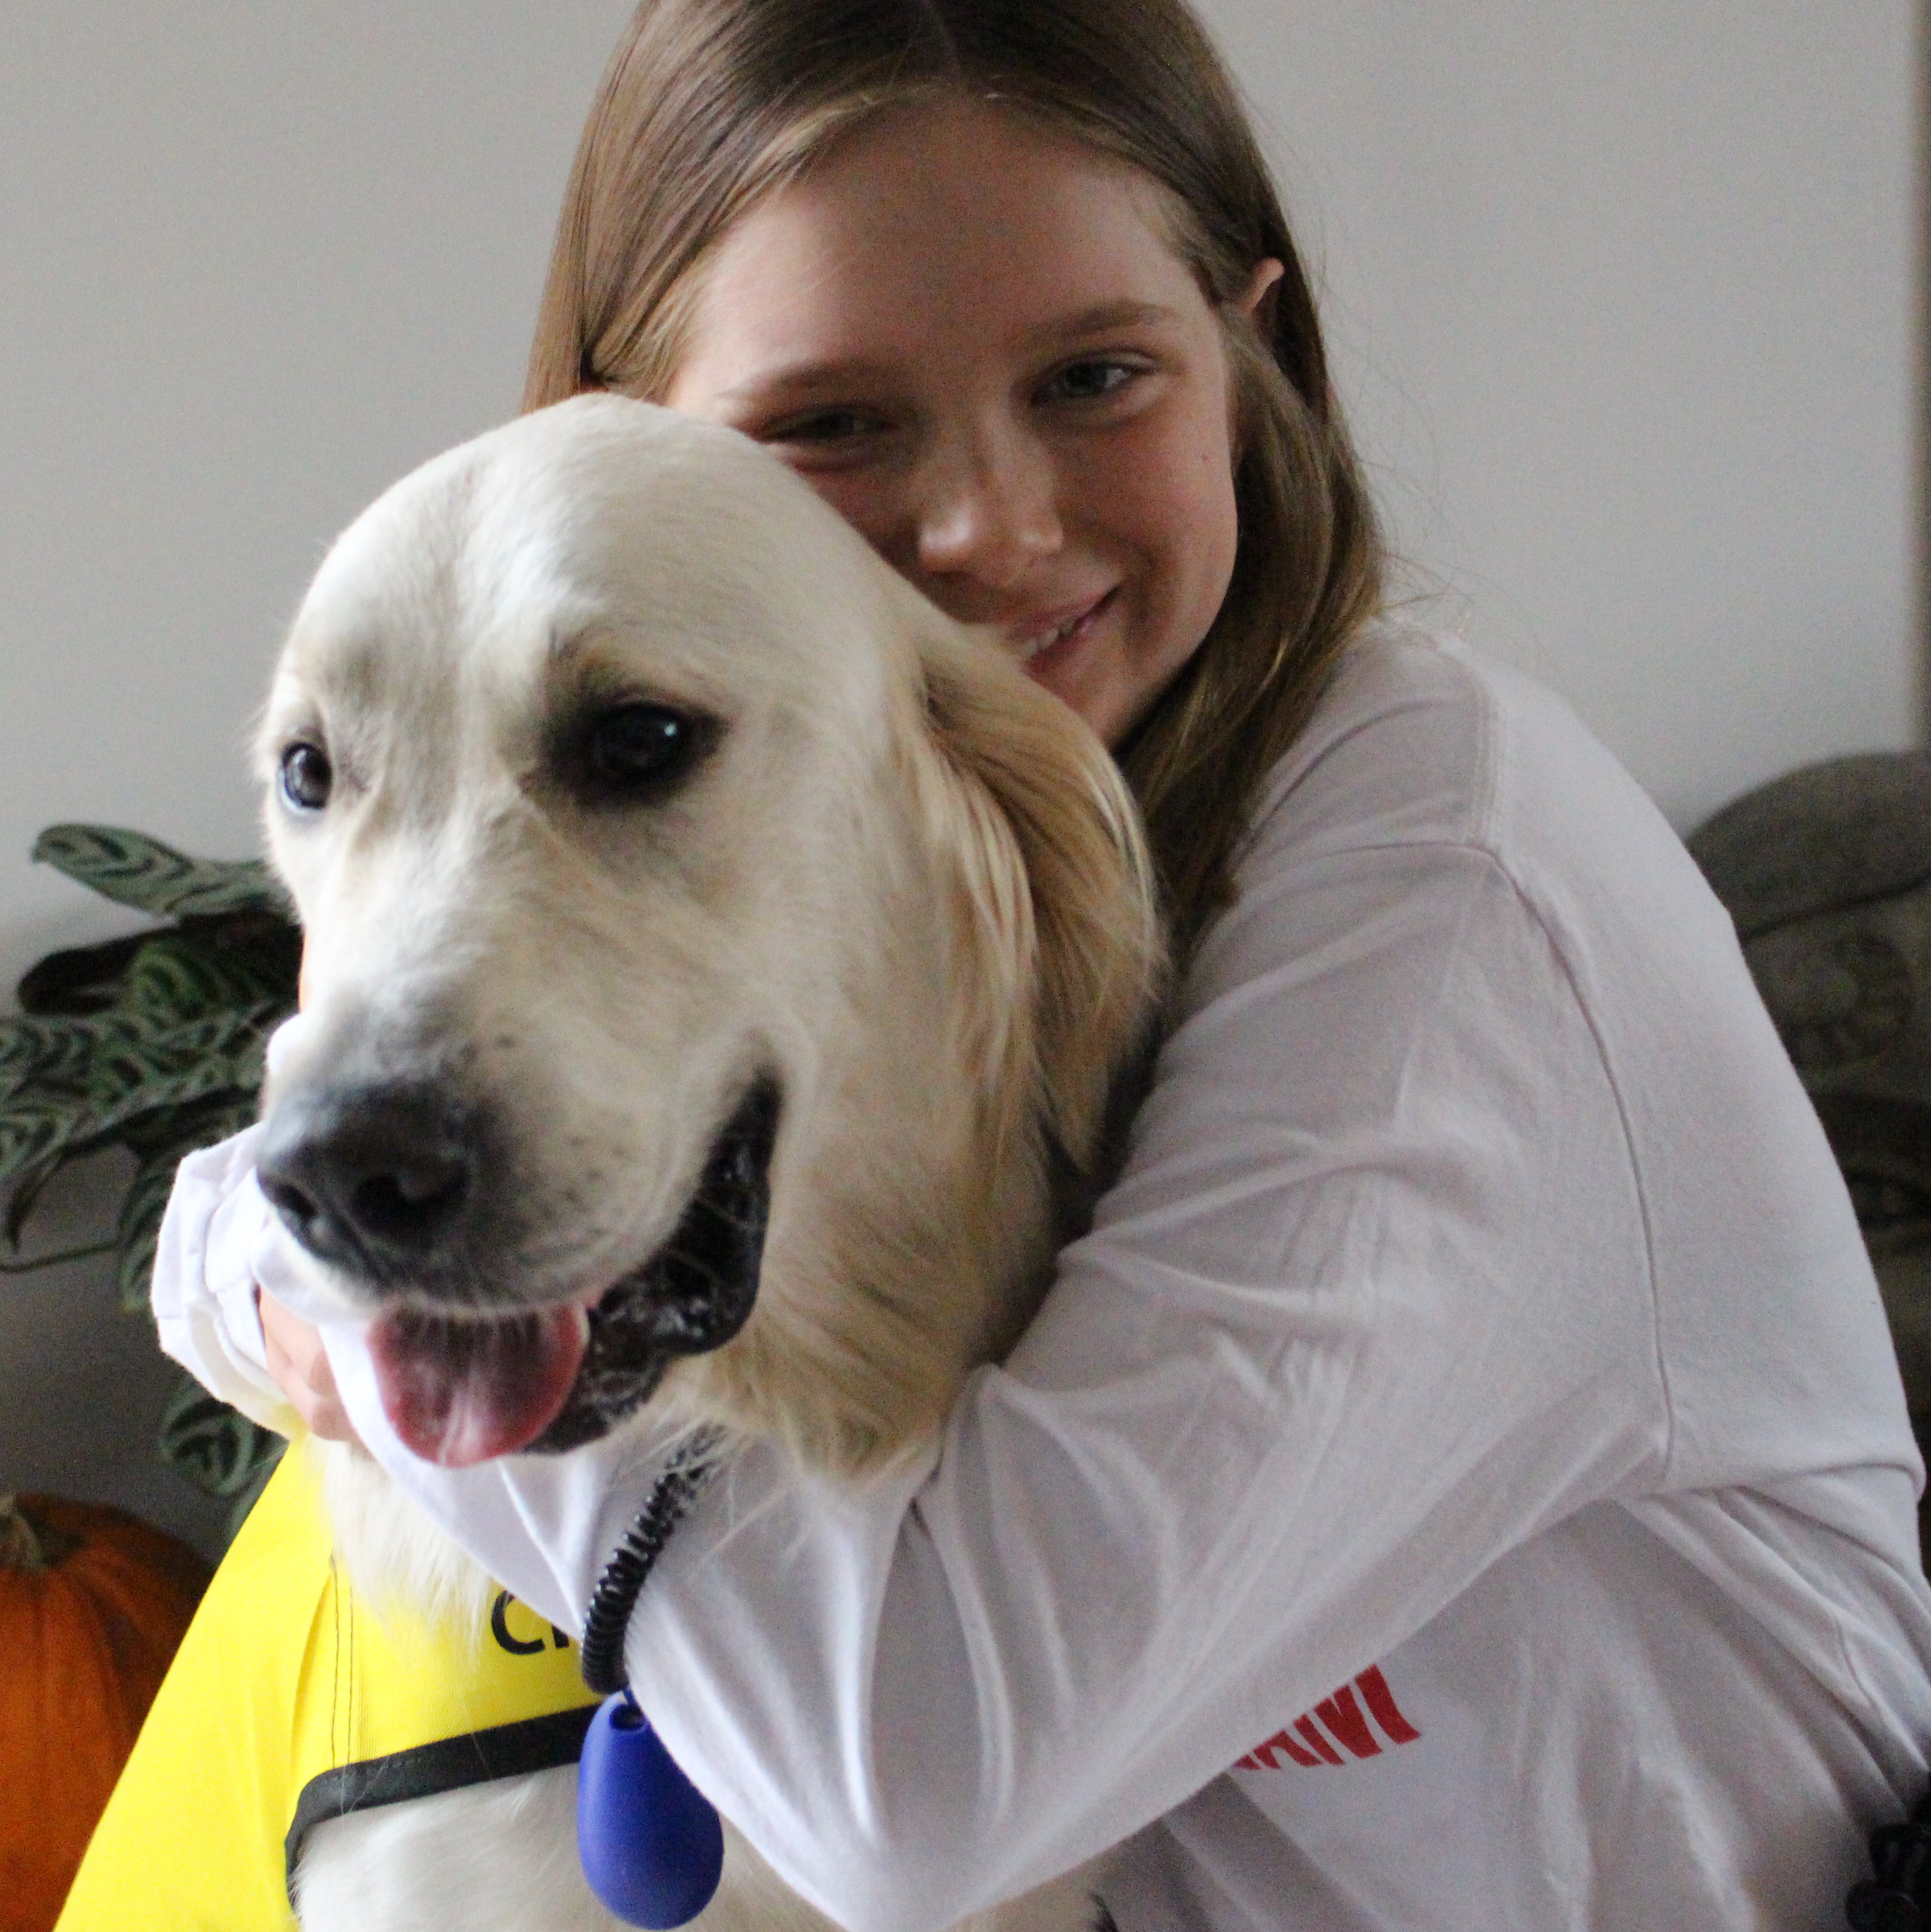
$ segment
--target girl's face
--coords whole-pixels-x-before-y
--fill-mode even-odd
[[[963,102],[890,114],[754,208],[725,236],[704,274],[686,352],[665,400],[674,408],[745,430],[790,464],[897,570],[957,620],[996,626],[1035,677],[1116,744],[1199,646],[1225,596],[1237,547],[1228,365],[1220,322],[1165,234],[1159,190],[1138,172],[991,106]],[[1281,272],[1260,263],[1245,300],[1251,311]]]

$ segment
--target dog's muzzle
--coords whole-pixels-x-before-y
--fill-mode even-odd
[[[715,1140],[699,1180],[669,1238],[649,1258],[607,1287],[596,1300],[531,1308],[480,1263],[491,1248],[491,1158],[485,1117],[418,1084],[323,1089],[274,1110],[257,1158],[260,1184],[287,1226],[308,1250],[377,1295],[383,1306],[369,1333],[370,1354],[389,1418],[402,1442],[427,1460],[457,1466],[520,1450],[560,1452],[601,1436],[650,1398],[673,1360],[722,1347],[740,1330],[755,1303],[769,1212],[770,1172],[781,1106],[776,1081],[763,1076],[752,1080]]]
[[[644,1266],[620,1279],[588,1312],[588,1346],[572,1396],[552,1424],[528,1446],[535,1452],[559,1453],[602,1436],[650,1398],[672,1360],[720,1348],[739,1333],[755,1305],[769,1215],[770,1169],[782,1106],[776,1081],[764,1076],[754,1082],[716,1142],[697,1188],[671,1238]]]
[[[494,1164],[482,1111],[456,1100],[442,1082],[322,1083],[291,1096],[272,1109],[257,1158],[261,1190],[304,1247],[344,1276],[376,1290],[407,1287],[455,1300],[473,1292],[479,1241],[489,1204],[486,1178]]]

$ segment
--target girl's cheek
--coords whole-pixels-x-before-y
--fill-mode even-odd
[[[904,568],[905,555],[915,551],[915,543],[908,548],[904,540],[904,493],[887,480],[858,470],[811,470],[794,466],[800,476],[841,518],[858,532],[894,568]]]

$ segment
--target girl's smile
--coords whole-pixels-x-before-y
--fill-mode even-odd
[[[996,627],[1033,675],[1116,743],[1200,644],[1224,598],[1237,547],[1228,364],[1221,321],[1170,241],[1161,190],[1140,173],[993,105],[962,100],[890,112],[754,208],[729,230],[701,276],[685,351],[665,401],[751,434],[800,472],[899,571],[957,620]],[[1251,312],[1281,271],[1260,263],[1242,305]]]

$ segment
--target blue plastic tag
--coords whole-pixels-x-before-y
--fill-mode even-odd
[[[578,1835],[581,1863],[593,1891],[610,1911],[628,1924],[660,1932],[683,1925],[704,1910],[719,1888],[723,1861],[722,1828],[716,1810],[683,1774],[626,1690],[605,1700],[586,1734],[579,1765]]]

